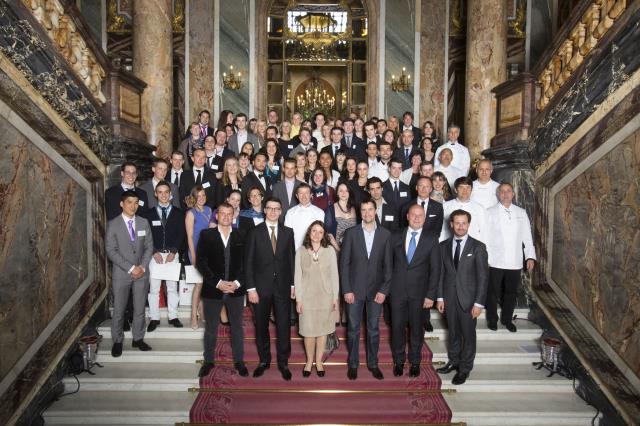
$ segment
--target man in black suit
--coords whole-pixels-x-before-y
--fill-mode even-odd
[[[412,142],[415,147],[419,149],[419,144],[422,136],[421,131],[418,127],[414,126],[413,119],[414,121],[414,117],[412,113],[406,110],[403,115],[402,120],[402,124],[399,129],[402,134],[406,130],[411,130],[412,134]]]
[[[295,177],[296,169],[296,163],[294,159],[288,158],[283,160],[282,173],[282,179],[273,185],[271,194],[281,202],[282,212],[279,219],[280,223],[284,223],[284,218],[288,210],[297,204],[296,191],[301,182]]]
[[[209,126],[210,118],[210,112],[207,110],[202,110],[198,115],[198,124],[200,132],[200,140],[203,141],[206,136],[213,136],[214,132],[213,128]],[[184,137],[187,138],[191,135],[190,129],[187,129],[186,133]]]
[[[434,305],[441,271],[441,255],[438,244],[438,239],[426,233],[423,228],[425,219],[424,211],[420,205],[412,205],[408,212],[408,228],[395,233],[392,241],[393,261],[393,271],[390,294],[391,306],[392,347],[394,367],[393,371],[395,376],[402,376],[406,354],[405,350],[406,342],[406,329],[408,323],[410,348],[408,357],[411,364],[409,374],[412,378],[420,375],[421,350],[424,342],[423,315],[423,309],[427,309]]]
[[[339,152],[347,152],[347,147],[343,139],[343,130],[339,127],[333,127],[330,132],[330,136],[332,143],[326,146],[321,149],[320,153],[328,153],[332,156],[333,160],[332,167],[337,171],[336,154]]]
[[[383,197],[387,203],[391,205],[397,212],[401,211],[405,204],[409,202],[410,198],[410,187],[399,179],[402,172],[402,160],[394,157],[389,162],[389,179],[383,183]]]
[[[204,348],[204,363],[199,372],[199,377],[206,377],[214,366],[214,352],[216,347],[217,333],[222,307],[226,308],[231,330],[231,340],[234,365],[240,376],[248,377],[248,371],[243,361],[244,352],[243,331],[243,310],[245,290],[244,281],[244,243],[240,232],[233,231],[231,226],[234,214],[234,208],[224,201],[218,208],[218,226],[201,232],[196,251],[196,267],[203,277],[203,285],[201,293],[205,319]]]
[[[383,182],[377,177],[370,177],[367,182],[367,188],[372,200],[376,203],[376,223],[392,232],[400,229],[400,224],[399,215],[396,209],[385,201],[383,194]]]
[[[233,151],[226,147],[226,133],[224,129],[218,129],[215,133],[215,143],[213,151],[212,158],[208,162],[208,168],[215,173],[217,178],[221,180],[224,165],[224,161],[228,158],[235,155]]]
[[[345,234],[340,253],[340,267],[342,279],[342,290],[345,301],[348,305],[348,325],[347,344],[349,353],[347,377],[351,380],[356,380],[359,363],[359,350],[360,328],[363,313],[366,305],[367,349],[367,367],[378,381],[384,378],[378,366],[379,330],[379,320],[383,304],[390,288],[392,269],[391,249],[389,242],[391,233],[384,228],[376,225],[376,204],[372,199],[361,203],[360,208],[362,223],[351,228]]]
[[[291,300],[294,296],[294,265],[295,255],[293,230],[278,222],[282,212],[281,202],[276,198],[272,197],[265,202],[265,221],[254,228],[249,232],[246,242],[246,261],[245,268],[248,299],[255,306],[256,340],[260,362],[253,374],[254,377],[260,377],[269,366],[271,361],[269,323],[269,318],[272,306],[275,318],[277,339],[277,358],[278,368],[285,380],[291,380],[291,373],[288,368],[288,359],[291,353],[290,332],[290,318]]]
[[[244,195],[247,193],[249,189],[256,187],[260,188],[263,192],[265,199],[271,197],[272,191],[272,185],[271,178],[265,174],[266,165],[268,160],[267,155],[263,152],[258,152],[254,157],[252,164],[254,169],[243,178],[241,189]],[[248,201],[244,200],[243,203],[243,208],[249,208]]]
[[[450,216],[450,222],[453,232],[453,237],[444,241],[439,245],[443,262],[443,269],[437,292],[437,307],[440,313],[446,313],[448,328],[448,363],[436,371],[445,374],[458,370],[452,381],[454,385],[463,384],[472,370],[476,351],[476,322],[484,307],[488,287],[489,275],[488,257],[485,244],[468,235],[469,225],[472,219],[470,213],[463,210],[454,210]]]
[[[153,273],[153,266],[171,263],[179,263],[179,254],[185,250],[186,234],[184,212],[178,207],[171,204],[171,184],[165,181],[161,181],[156,184],[154,197],[157,201],[156,206],[148,210],[145,216],[149,222],[154,245],[153,255],[148,269]],[[149,277],[150,285],[148,299],[150,322],[146,332],[153,332],[160,323],[159,297],[162,280]],[[178,306],[179,302],[178,281],[165,280],[167,292],[168,323],[177,328],[182,328],[183,326],[178,317]]]
[[[173,183],[179,190],[180,186],[181,176],[184,171],[183,167],[185,163],[185,158],[183,152],[175,149],[172,153],[170,161],[171,168],[166,179]],[[181,205],[181,203],[178,204]]]
[[[350,118],[346,118],[343,122],[343,128],[344,132],[342,140],[346,147],[345,152],[347,155],[356,158],[358,161],[367,159],[366,151],[366,147],[364,141],[360,138],[354,133],[354,121]]]
[[[204,149],[199,148],[194,150],[192,158],[193,162],[193,168],[188,172],[183,173],[180,184],[179,192],[182,208],[186,209],[185,199],[196,185],[201,185],[205,191],[207,198],[207,205],[214,209],[216,205],[217,180],[215,175],[211,170],[207,170],[205,166],[206,162],[206,155]]]
[[[155,188],[158,183],[165,180],[167,173],[169,164],[165,159],[156,157],[154,159],[152,167],[153,177],[149,180],[141,185],[140,188],[146,192],[148,201],[148,209],[150,210],[157,206],[158,203],[155,192]],[[171,189],[170,200],[171,204],[177,207],[180,207],[180,199],[178,187],[167,181]]]
[[[137,213],[140,215],[148,208],[148,200],[146,192],[135,186],[137,175],[137,168],[134,163],[127,161],[121,165],[121,183],[111,187],[105,191],[105,209],[108,222],[122,213],[122,209],[120,205],[122,193],[128,190],[134,191],[138,198],[138,209]]]
[[[413,145],[413,133],[409,130],[404,130],[401,135],[401,140],[402,144],[401,147],[395,149],[393,156],[397,158],[402,160],[403,166],[402,165],[403,171],[408,169],[412,166],[411,162],[411,158],[414,153],[418,148]]]

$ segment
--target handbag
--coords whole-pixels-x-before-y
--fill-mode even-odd
[[[331,355],[331,353],[332,353],[339,348],[340,343],[335,331],[330,334],[327,337],[324,351],[329,353],[327,357]]]

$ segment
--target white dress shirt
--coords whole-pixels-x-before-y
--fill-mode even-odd
[[[246,130],[239,130],[236,135],[237,135],[238,151],[239,153],[242,152],[242,146],[247,142],[248,136],[248,135]]]
[[[530,221],[525,210],[513,204],[506,208],[499,203],[487,210],[487,248],[490,267],[511,270],[520,270],[523,266],[523,258],[536,260],[535,248],[533,244]]]
[[[500,185],[499,183],[495,181],[490,179],[487,183],[484,184],[475,179],[473,182],[473,188],[471,196],[471,200],[476,202],[482,205],[486,209],[490,208],[498,203],[497,190]]]
[[[486,218],[486,210],[479,204],[470,200],[464,203],[457,198],[452,200],[444,202],[443,207],[444,212],[443,219],[443,226],[439,241],[441,242],[447,239],[451,236],[450,225],[450,216],[453,211],[460,209],[468,212],[471,216],[471,220],[469,227],[468,234],[472,237],[486,244],[487,231]]]
[[[176,172],[178,176],[178,181],[181,181],[181,176],[183,172],[183,170],[182,169],[178,170],[171,169],[169,175],[170,175],[169,178],[170,182],[175,184]]]
[[[378,177],[383,183],[389,179],[388,169],[388,165],[382,163],[382,162],[378,161],[374,165],[369,167],[368,176],[369,178],[374,177]]]
[[[294,233],[295,248],[296,250],[301,247],[308,228],[314,221],[319,220],[324,223],[324,218],[325,214],[323,210],[310,203],[306,206],[299,204],[289,209],[286,214],[284,225],[293,229]]]
[[[440,163],[438,159],[440,153],[444,148],[448,148],[452,151],[453,157],[451,165],[461,170],[464,176],[468,174],[470,166],[470,157],[469,152],[467,148],[456,141],[455,143],[450,141],[440,146],[436,151],[434,157],[434,165],[437,169]]]
[[[368,231],[364,225],[362,226],[366,249],[367,253],[367,257],[369,258],[371,253],[377,228],[377,227],[374,221],[374,225],[373,230],[369,231]]]

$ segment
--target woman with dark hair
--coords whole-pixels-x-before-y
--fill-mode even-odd
[[[345,165],[347,157],[346,153],[342,150],[338,150],[336,154],[335,162],[336,164],[336,168],[339,173],[342,173],[345,169]]]
[[[355,197],[353,191],[346,182],[341,182],[336,189],[337,201],[328,207],[325,211],[325,220],[324,224],[327,232],[329,241],[334,248],[339,252],[345,231],[356,224],[357,220]]]
[[[433,188],[431,193],[430,198],[438,202],[443,203],[450,200],[454,198],[453,196],[446,177],[442,172],[434,172],[432,176]]]
[[[382,135],[384,141],[388,143],[392,146],[392,149],[398,148],[400,145],[399,141],[399,137],[396,137],[396,135],[394,131],[390,129],[385,130]]]
[[[306,171],[310,173],[311,173],[318,168],[318,159],[319,157],[318,152],[315,148],[311,148],[306,151]]]
[[[369,198],[370,196],[367,190],[367,186],[369,170],[369,165],[367,160],[361,160],[357,162],[356,171],[356,175],[350,180],[343,180],[340,182],[345,182],[353,192],[354,196],[356,211],[359,210],[360,203]]]
[[[274,139],[267,139],[261,151],[265,154],[267,158],[267,162],[264,175],[269,176],[273,185],[280,180],[282,163],[282,158],[277,141]]]
[[[366,135],[364,133],[364,120],[359,117],[354,120],[354,133],[358,138],[362,139],[366,139]]]
[[[347,182],[357,178],[357,160],[353,157],[347,156],[344,165],[344,167],[340,174],[341,181]]]
[[[224,126],[225,134],[226,134],[226,138],[227,144],[229,140],[235,133],[235,129],[234,125],[230,124],[228,124]]]
[[[302,245],[296,252],[294,280],[296,301],[296,309],[299,316],[299,334],[304,337],[306,361],[303,371],[303,377],[309,377],[315,360],[316,372],[319,377],[323,377],[325,373],[322,360],[327,336],[335,331],[335,324],[337,317],[339,294],[339,281],[337,259],[335,250],[329,246],[323,226],[322,221],[315,221],[309,226]]]
[[[330,152],[325,151],[320,153],[319,160],[319,168],[324,172],[325,176],[325,180],[327,185],[335,189],[340,178],[340,173],[332,168],[333,159]]]
[[[302,182],[309,183],[310,174],[307,170],[307,166],[306,157],[305,153],[301,152],[297,152],[294,157],[296,162],[296,179]]]
[[[432,138],[428,137],[423,137],[420,144],[420,149],[422,152],[424,157],[424,161],[427,161],[434,162],[434,155],[435,157],[434,150],[433,142]]]
[[[252,171],[251,160],[251,155],[247,154],[248,153],[241,152],[238,156],[238,163],[239,171],[241,178],[244,178],[249,173]]]
[[[234,116],[233,111],[229,110],[222,110],[219,116],[218,122],[217,123],[216,130],[219,129],[225,129],[225,126],[229,124],[233,125],[234,120]]]
[[[264,195],[262,189],[258,187],[251,187],[245,196],[251,208],[244,209],[240,211],[239,220],[239,229],[246,232],[258,225],[264,221],[263,202]]]
[[[250,133],[254,133],[255,135],[256,130],[257,120],[256,118],[252,118],[248,121],[247,130]]]
[[[324,211],[334,203],[335,196],[335,192],[333,188],[327,185],[324,171],[320,169],[315,169],[311,175],[312,200],[312,204]]]
[[[435,149],[441,144],[439,144],[439,140],[437,136],[435,127],[433,122],[431,121],[426,121],[423,126],[422,133],[423,138],[425,137],[429,137],[432,141],[432,149],[435,153]]]
[[[254,149],[252,142],[247,141],[249,142],[245,142],[241,148],[241,152],[244,153],[248,154],[251,158],[255,154]]]

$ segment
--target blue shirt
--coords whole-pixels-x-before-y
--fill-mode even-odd
[[[370,232],[366,230],[365,226],[363,224],[362,228],[367,252],[367,256],[369,259],[372,248],[374,240],[376,229],[377,231],[377,226],[374,226],[374,230]]]

